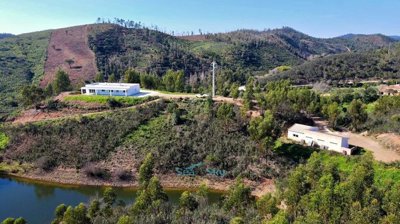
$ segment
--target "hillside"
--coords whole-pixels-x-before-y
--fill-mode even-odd
[[[82,180],[91,181],[95,180],[102,181],[118,178],[118,171],[127,170],[136,176],[141,162],[148,153],[153,153],[155,160],[154,164],[156,173],[173,177],[177,175],[177,168],[182,168],[201,163],[204,167],[216,169],[223,171],[224,175],[217,177],[222,179],[232,179],[239,176],[260,183],[262,180],[285,176],[288,169],[299,162],[297,157],[284,154],[287,149],[273,151],[271,147],[265,148],[252,138],[247,130],[249,119],[242,116],[239,107],[205,100],[188,99],[168,102],[162,100],[156,100],[133,107],[47,120],[23,124],[5,124],[0,130],[8,139],[6,148],[0,151],[0,157],[3,163],[17,163],[31,165],[34,169],[26,170],[27,174],[38,175],[42,177],[53,178],[53,174],[63,173],[64,181],[70,176],[79,176]],[[302,153],[294,153],[300,158],[309,156],[312,151],[304,149]],[[198,176],[210,178],[204,170]],[[301,146],[291,146],[290,150],[300,150]],[[226,107],[231,112],[224,114]],[[90,172],[95,172],[94,176],[90,176]],[[105,175],[98,175],[99,171]]]
[[[87,81],[92,81],[98,71],[103,73],[106,78],[113,73],[120,80],[127,68],[133,68],[139,71],[163,76],[168,69],[185,71],[185,81],[193,87],[200,87],[207,88],[209,84],[210,63],[214,60],[218,63],[219,80],[220,86],[235,82],[243,84],[249,76],[265,74],[270,70],[282,65],[295,66],[308,68],[336,57],[325,57],[331,55],[342,54],[349,51],[364,55],[364,61],[375,61],[374,57],[364,52],[387,46],[395,41],[383,35],[355,35],[326,39],[312,37],[287,27],[280,29],[262,31],[246,30],[241,30],[225,33],[177,37],[158,31],[139,26],[131,28],[113,24],[93,24],[20,35],[0,40],[0,88],[2,108],[0,112],[1,116],[8,113],[18,107],[16,94],[22,86],[30,83],[39,84],[44,87],[53,80],[55,72],[60,68],[68,72],[75,88]],[[339,70],[338,75],[347,71]],[[307,62],[315,58],[319,60]],[[315,80],[321,76],[315,75]]]
[[[221,42],[244,43],[255,41],[265,41],[271,44],[275,44],[281,48],[294,54],[303,59],[309,59],[318,56],[323,56],[329,54],[335,54],[350,51],[354,51],[358,52],[368,50],[380,48],[395,42],[396,41],[383,35],[354,35],[350,36],[346,35],[334,38],[315,38],[288,27],[283,27],[285,28],[262,31],[250,30],[241,30],[225,33],[205,35],[203,39]],[[200,36],[195,36],[194,40],[201,40]],[[184,39],[193,40],[190,36],[188,37],[183,37]]]
[[[307,62],[288,71],[269,77],[273,79],[288,78],[292,79],[296,84],[306,84],[321,81],[325,81],[337,83],[351,80],[352,81],[368,80],[387,79],[400,78],[400,45],[396,44],[391,47],[390,51],[386,49],[364,52],[353,53],[352,52],[334,55],[328,57],[322,58]]]
[[[106,74],[114,73],[118,78],[129,67],[134,67],[141,71],[163,75],[167,69],[184,70],[187,76],[208,73],[211,60],[216,60],[222,70],[235,72],[239,71],[251,73],[263,73],[280,65],[298,65],[312,58],[351,51],[360,52],[387,46],[396,41],[382,35],[365,35],[361,37],[346,38],[342,37],[326,39],[312,37],[290,28],[285,28],[265,31],[241,30],[225,33],[176,37],[163,33],[145,28],[128,29],[117,25],[109,25],[108,29],[102,29],[91,34],[89,41],[91,48],[96,54],[97,65],[102,72]]]
[[[42,87],[47,86],[54,78],[55,73],[60,69],[67,71],[73,84],[83,83],[87,80],[91,80],[95,77],[97,70],[95,63],[95,54],[89,49],[88,40],[88,33],[91,28],[89,25],[84,25],[80,26],[54,30],[51,34],[50,41],[47,47],[47,59],[44,68],[45,74],[40,83]]]
[[[46,51],[50,36],[50,31],[43,31],[34,33],[20,35],[13,37],[2,39],[0,41],[0,118],[5,114],[9,112],[14,108],[18,106],[17,95],[17,91],[24,85],[31,83],[39,83],[39,81],[43,75],[44,71],[44,65],[46,58]]]

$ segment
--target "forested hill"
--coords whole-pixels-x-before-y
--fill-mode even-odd
[[[220,85],[235,83],[243,84],[248,76],[264,74],[270,70],[282,65],[291,66],[297,66],[316,58],[323,58],[304,64],[306,68],[314,64],[331,60],[330,55],[348,52],[357,52],[367,58],[363,61],[377,60],[373,53],[370,60],[370,55],[362,53],[369,50],[373,50],[393,44],[396,40],[380,35],[351,36],[326,39],[312,37],[287,27],[280,29],[262,31],[246,30],[241,30],[225,33],[179,37],[144,27],[139,24],[105,24],[101,23],[25,34],[0,39],[0,116],[18,106],[17,93],[23,85],[42,83],[42,87],[52,82],[56,69],[61,68],[69,74],[74,86],[78,87],[86,81],[92,81],[98,72],[102,73],[105,79],[114,73],[116,80],[121,80],[125,71],[129,68],[142,72],[154,74],[160,77],[165,75],[167,70],[182,70],[185,75],[185,81],[196,83],[191,86],[208,88],[209,83],[210,63],[214,60],[218,62],[219,81]],[[338,58],[347,57],[345,53]]]
[[[384,47],[397,41],[382,35],[366,35],[359,37],[345,38],[341,37],[326,39],[312,37],[287,27],[280,29],[269,30],[265,31],[241,30],[225,33],[212,34],[177,37],[146,28],[138,28],[130,29],[114,25],[105,27],[99,25],[97,30],[90,35],[89,40],[90,45],[95,53],[99,70],[106,74],[114,73],[118,77],[129,67],[133,67],[143,71],[163,75],[167,69],[182,70],[188,75],[203,73],[209,71],[209,65],[212,60],[216,60],[219,65],[225,70],[248,72],[253,74],[258,73],[263,73],[278,66],[285,65],[295,66],[316,57],[347,52],[359,52]]]
[[[350,34],[333,38],[315,38],[288,27],[283,27],[285,28],[262,31],[250,30],[240,30],[232,32],[199,36],[195,38],[191,38],[191,36],[184,37],[184,39],[193,40],[207,40],[212,41],[242,44],[252,42],[266,42],[277,45],[280,49],[288,51],[303,59],[309,59],[318,56],[323,56],[329,54],[336,54],[350,51],[357,52],[375,49],[388,46],[390,44],[396,42],[395,38],[388,37],[380,34],[366,35],[356,35]]]
[[[292,79],[294,83],[301,84],[305,84],[323,81],[337,83],[349,81],[374,80],[400,78],[400,44],[393,44],[390,48],[386,48],[364,52],[351,53],[353,52],[334,55],[310,61],[302,64],[282,73],[280,73],[268,78],[276,79],[287,78]]]

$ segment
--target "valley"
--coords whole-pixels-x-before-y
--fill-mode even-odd
[[[42,207],[46,212],[45,219],[39,219],[30,213],[24,213],[32,223],[100,223],[345,223],[394,223],[398,221],[398,203],[400,176],[400,153],[397,142],[400,137],[400,95],[395,91],[400,75],[400,44],[397,39],[379,34],[363,35],[351,34],[330,38],[316,38],[288,27],[262,31],[243,29],[229,32],[186,35],[174,35],[130,21],[117,20],[18,35],[5,35],[0,40],[0,182],[18,189],[57,192],[48,194],[51,207]],[[317,128],[316,139],[311,142],[292,140],[288,131],[295,123]],[[349,142],[344,148],[351,149],[352,156],[322,144],[338,144],[324,134]],[[121,83],[137,83],[141,89],[131,96]],[[39,193],[26,195],[35,206],[41,206]],[[67,195],[66,186],[74,187],[70,199],[59,202],[59,195]],[[7,210],[7,215],[0,214],[0,218],[17,217],[15,210]],[[211,68],[212,61],[217,64],[214,80]],[[212,97],[213,81],[215,82],[216,96]],[[80,88],[97,82],[97,87]],[[382,93],[383,85],[392,90]]]

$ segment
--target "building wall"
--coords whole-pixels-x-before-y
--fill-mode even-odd
[[[323,133],[311,131],[300,132],[292,131],[288,130],[288,138],[301,143],[305,144],[309,146],[316,146],[316,145],[323,149],[332,150],[341,153],[345,150],[347,150],[343,148],[348,148],[348,139],[346,138],[339,138],[339,139],[333,136],[325,135]],[[350,155],[352,150],[348,149],[347,154]]]
[[[137,94],[140,93],[140,87],[138,86],[134,86],[130,88],[129,88],[126,93],[122,90],[106,90],[90,88],[90,87],[83,89],[86,89],[86,93],[84,93],[81,91],[82,94],[89,95],[95,95],[114,96],[132,96]],[[89,90],[95,90],[95,92],[91,91]]]

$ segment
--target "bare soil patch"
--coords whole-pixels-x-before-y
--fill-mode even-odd
[[[400,135],[392,133],[385,133],[377,136],[377,138],[380,142],[382,144],[388,148],[399,153],[400,153]]]
[[[77,84],[82,83],[86,80],[90,80],[94,79],[97,69],[95,61],[95,53],[89,48],[88,41],[88,31],[91,27],[88,25],[81,26],[71,27],[68,28],[53,30],[47,50],[47,59],[45,63],[45,74],[40,84],[43,88],[44,87],[54,80],[55,74],[60,68],[68,73],[73,84]]]

